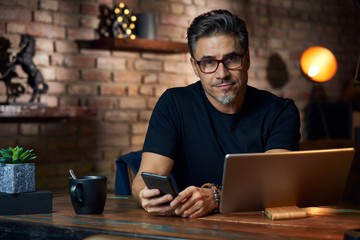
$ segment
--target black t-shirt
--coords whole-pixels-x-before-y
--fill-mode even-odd
[[[208,100],[206,96],[200,81],[185,87],[180,87],[169,89],[161,96],[154,109],[151,117],[143,148],[143,152],[151,152],[166,156],[174,160],[173,172],[178,188],[181,190],[191,185],[200,186],[207,182],[221,184],[223,171],[224,158],[227,153],[249,153],[262,152],[277,148],[293,150],[299,150],[300,132],[300,121],[299,112],[293,101],[276,96],[269,92],[247,86],[245,99],[240,112],[236,114],[225,114],[216,110]]]

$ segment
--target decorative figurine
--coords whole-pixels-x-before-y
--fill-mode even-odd
[[[1,37],[0,38],[0,80],[5,82],[4,83],[6,88],[6,93],[7,97],[5,103],[6,104],[10,103],[11,102],[15,102],[17,97],[18,97],[25,92],[25,87],[19,83],[14,83],[10,80],[13,80],[11,79],[18,76],[16,72],[14,71],[15,65],[12,63],[10,63],[10,54],[8,51],[11,45],[9,40],[5,38]]]
[[[29,35],[26,34],[22,35],[19,45],[20,50],[12,59],[11,63],[7,64],[8,68],[5,73],[1,72],[2,76],[1,80],[3,80],[7,89],[7,103],[12,96],[15,103],[16,98],[21,94],[25,92],[25,88],[19,83],[11,83],[11,79],[17,75],[14,70],[16,64],[20,65],[22,69],[28,76],[27,82],[33,91],[29,102],[33,103],[40,94],[45,94],[48,90],[48,86],[45,82],[43,77],[41,73],[34,63],[33,58],[35,54],[35,39]]]
[[[112,10],[104,5],[99,6],[100,12],[100,16],[99,29],[98,31],[101,37],[105,37],[126,38],[135,39],[136,37],[134,32],[135,28],[135,24],[137,17],[131,13],[130,9],[122,2],[114,6]]]

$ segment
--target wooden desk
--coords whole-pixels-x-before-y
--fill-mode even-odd
[[[269,239],[343,239],[344,232],[349,229],[360,228],[360,210],[351,210],[327,208],[308,208],[309,217],[300,219],[271,221],[260,212],[236,213],[223,215],[217,214],[198,219],[186,219],[178,217],[158,217],[150,215],[138,207],[132,199],[122,197],[108,197],[103,215],[76,215],[72,208],[69,196],[55,196],[53,200],[53,213],[49,214],[18,215],[0,216],[0,239],[82,239],[88,236],[110,234],[112,239],[130,239],[135,238],[162,239]]]

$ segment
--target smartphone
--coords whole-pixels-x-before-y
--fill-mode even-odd
[[[170,177],[156,174],[147,172],[142,172],[141,175],[148,189],[159,189],[161,194],[161,195],[170,194],[174,197],[178,196],[178,192],[175,186],[175,185]]]

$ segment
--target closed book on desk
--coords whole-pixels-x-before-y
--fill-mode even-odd
[[[14,194],[0,193],[0,215],[9,215],[25,214],[29,214],[52,213],[52,192],[48,191],[37,191],[33,192]]]

